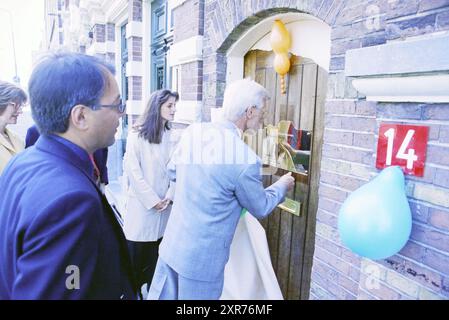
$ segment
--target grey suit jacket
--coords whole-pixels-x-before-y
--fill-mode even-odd
[[[179,274],[186,278],[204,281],[213,281],[223,276],[225,265],[229,257],[230,245],[243,207],[256,218],[264,218],[284,199],[287,188],[284,183],[278,182],[267,188],[263,188],[260,172],[261,164],[259,157],[240,139],[237,127],[229,121],[222,123],[200,123],[192,125],[186,129],[168,167],[168,172],[171,179],[176,181],[176,189],[173,208],[159,252],[161,259]]]

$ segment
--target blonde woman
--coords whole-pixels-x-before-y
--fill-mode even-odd
[[[173,120],[176,109],[176,103],[178,99],[178,94],[169,90],[159,90],[152,94],[145,111],[135,127],[129,132],[124,163],[125,174],[128,180],[127,203],[124,215],[124,231],[127,239],[131,257],[137,278],[139,288],[146,284],[149,289],[158,257],[158,251],[171,209],[171,203],[173,199],[173,195],[166,169],[172,147],[171,142],[171,132],[169,123]]]
[[[18,116],[22,113],[22,108],[27,100],[27,95],[22,89],[15,85],[4,81],[0,81],[0,175],[13,156],[24,149],[24,142],[15,134],[6,127],[11,124],[16,124]]]

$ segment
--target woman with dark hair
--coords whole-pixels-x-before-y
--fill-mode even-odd
[[[15,134],[10,130],[6,128],[9,124],[16,124],[18,116],[22,113],[22,107],[27,101],[27,95],[21,88],[8,82],[0,81],[0,174],[1,174],[6,165],[13,156],[24,149],[24,142]]]
[[[173,148],[169,123],[173,120],[176,109],[176,103],[179,97],[177,93],[169,90],[159,90],[152,94],[145,111],[128,135],[126,151],[124,159],[124,169],[127,180],[127,203],[124,215],[124,230],[128,243],[133,264],[136,274],[139,287],[146,284],[149,289],[158,257],[158,250],[170,213],[174,187],[170,183],[166,168]]]

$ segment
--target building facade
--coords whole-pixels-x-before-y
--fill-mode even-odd
[[[299,131],[309,136],[309,147],[303,150],[308,156],[301,166],[285,167],[265,178],[266,184],[274,181],[281,172],[294,171],[298,185],[290,196],[298,205],[297,215],[280,207],[262,223],[266,229],[273,264],[285,299],[449,299],[449,74],[449,1],[399,0],[288,0],[195,0],[145,1],[140,0],[92,1],[65,1],[68,12],[64,21],[64,41],[74,43],[73,49],[104,57],[115,63],[118,79],[128,106],[128,115],[119,138],[126,139],[126,129],[144,109],[146,101],[153,90],[164,86],[180,92],[177,121],[181,123],[210,120],[219,114],[226,84],[239,78],[251,77],[265,86],[272,96],[267,124],[276,125],[291,123]],[[405,247],[395,255],[381,260],[372,260],[358,256],[343,245],[337,228],[340,208],[351,192],[362,186],[379,174],[380,170],[376,168],[376,153],[380,127],[383,123],[428,126],[429,132],[424,177],[406,176],[406,192],[413,218],[412,234]],[[285,79],[286,94],[280,93],[280,79],[273,69],[274,54],[270,46],[269,37],[274,20],[281,20],[292,35],[292,46],[290,50],[291,69]],[[123,153],[123,145],[111,152],[119,159]],[[71,33],[67,34],[65,21],[71,21]],[[119,177],[121,172],[117,163],[115,176]]]
[[[121,162],[125,151],[127,130],[143,112],[152,91],[162,88],[171,88],[178,91],[181,85],[179,81],[182,72],[189,74],[189,70],[180,66],[194,61],[200,61],[202,57],[193,57],[183,61],[172,55],[171,50],[175,36],[180,42],[179,35],[174,32],[174,9],[180,1],[138,1],[116,0],[112,1],[96,0],[46,0],[46,43],[44,47],[48,50],[62,49],[78,52],[82,52],[102,58],[113,64],[116,69],[116,76],[122,92],[122,96],[127,105],[127,113],[122,122],[121,130],[117,134],[116,143],[110,150],[110,172],[112,180],[119,180],[122,173],[122,166]],[[176,121],[180,123],[190,123],[201,119],[201,108],[198,97],[182,95],[178,105],[178,111]],[[186,87],[185,93],[190,89]]]
[[[43,38],[42,49],[45,50],[52,50],[59,47],[63,43],[62,32],[62,4],[57,0],[46,0],[44,12],[45,12],[45,28],[44,30],[45,34]]]

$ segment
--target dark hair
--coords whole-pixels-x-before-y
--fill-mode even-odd
[[[0,81],[0,116],[4,112],[9,103],[13,102],[18,104],[22,104],[27,101],[27,96],[24,90],[19,87],[18,86],[8,82],[2,81]]]
[[[71,109],[78,104],[84,105],[92,108],[96,106],[104,93],[105,88],[108,83],[107,75],[108,71],[114,74],[114,68],[105,62],[95,57],[78,53],[60,52],[48,54],[35,68],[30,78],[29,85],[30,100],[33,119],[37,125],[41,134],[46,134],[54,132],[63,133],[67,131]]]
[[[161,116],[161,107],[170,97],[174,97],[177,102],[179,98],[178,93],[165,89],[164,89],[153,92],[150,98],[144,113],[140,118],[135,128],[139,134],[139,136],[147,140],[151,143],[159,144],[161,142],[164,128],[163,124],[163,120]],[[170,128],[167,121],[165,127],[168,131]]]

